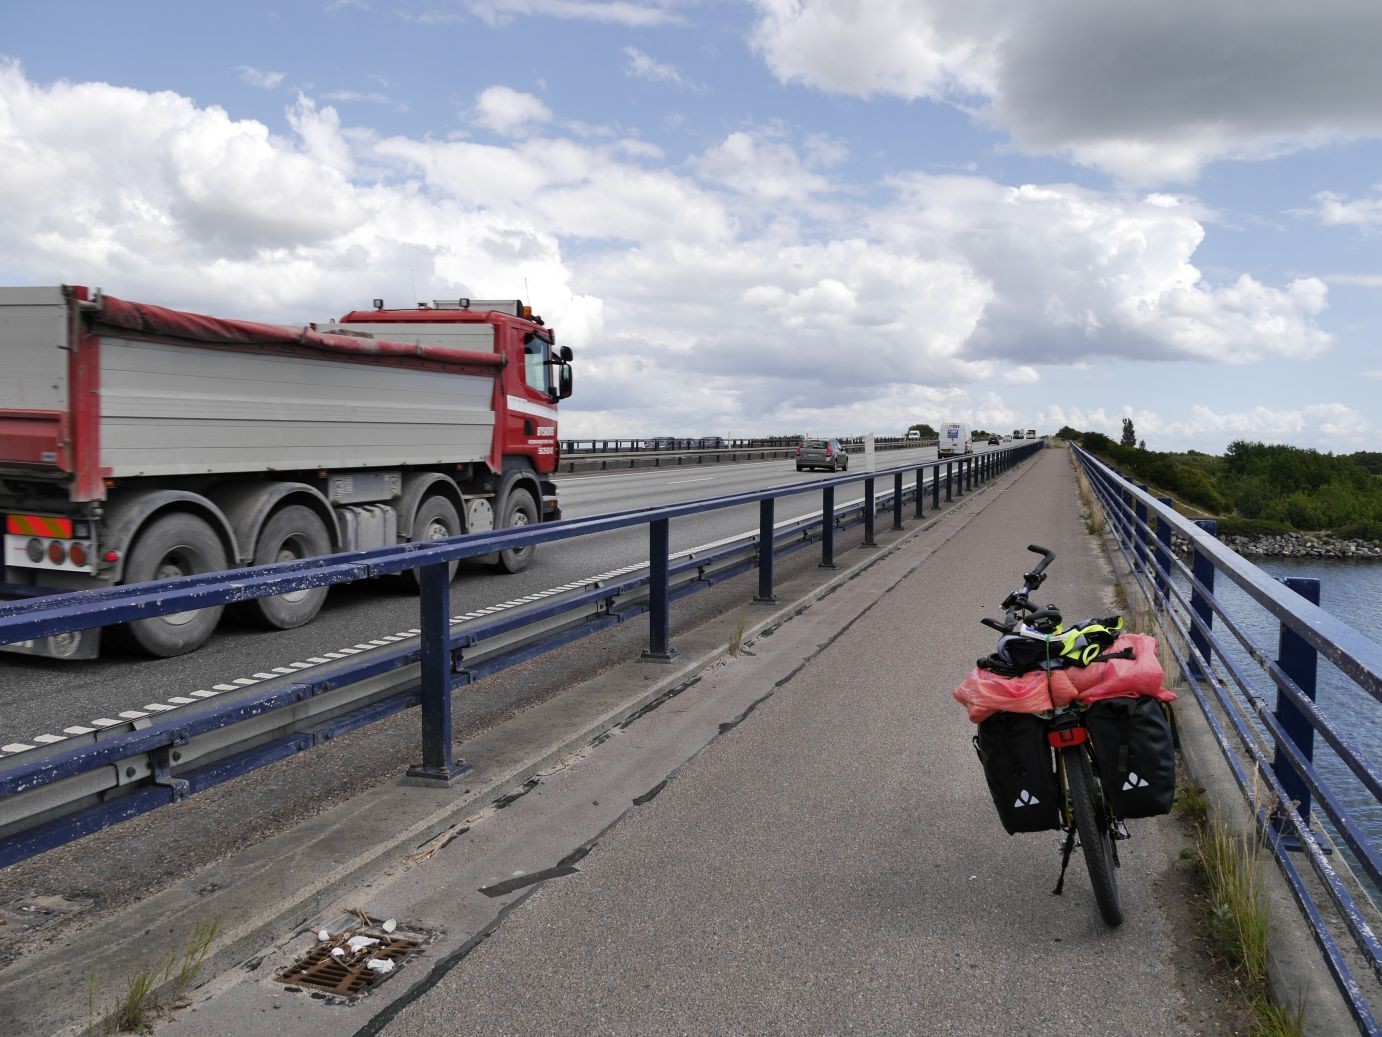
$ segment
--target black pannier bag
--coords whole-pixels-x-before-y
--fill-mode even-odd
[[[1039,717],[1027,714],[999,712],[982,721],[974,738],[974,743],[985,772],[988,785],[1003,826],[1009,834],[1052,830],[1060,827],[1059,802],[1052,753],[1046,739],[1046,724]]]
[[[1102,784],[1119,817],[1131,819],[1161,815],[1171,811],[1175,798],[1176,766],[1172,728],[1168,720],[1169,707],[1150,697],[1119,697],[1091,703],[1082,720],[1090,734]]]

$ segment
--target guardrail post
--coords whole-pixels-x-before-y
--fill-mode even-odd
[[[904,530],[903,521],[903,473],[899,471],[894,475],[893,520],[892,529],[896,531]]]
[[[1282,622],[1279,636],[1278,665],[1312,703],[1316,700],[1317,651],[1307,642]],[[1313,762],[1314,729],[1301,709],[1278,689],[1275,715],[1285,734],[1294,744],[1306,762]],[[1298,804],[1298,811],[1304,823],[1309,821],[1311,798],[1307,787],[1278,746],[1275,752],[1272,766],[1289,799]],[[1314,605],[1318,605],[1320,598],[1320,580],[1313,578],[1285,577],[1281,582]],[[1288,830],[1285,818],[1278,815],[1274,819],[1274,826],[1279,833]],[[1288,848],[1299,848],[1298,841],[1293,838],[1287,842]]]
[[[924,468],[918,467],[916,471],[915,506],[915,517],[920,520],[924,515]]]
[[[758,545],[758,557],[759,579],[758,592],[753,599],[757,602],[775,603],[779,600],[774,593],[774,541],[774,498],[764,498],[760,503],[760,519]]]
[[[676,654],[669,644],[669,553],[670,549],[669,520],[664,518],[649,521],[649,647],[643,651],[642,658],[650,661],[663,662],[671,660]]]
[[[874,478],[870,477],[865,480],[865,490],[864,511],[865,529],[864,538],[862,546],[871,547],[877,546],[874,539],[875,527],[875,493]]]
[[[940,488],[941,484],[939,463],[932,465],[932,506],[933,510],[938,510],[940,506]]]
[[[946,461],[946,468],[945,483],[946,499],[947,503],[951,502],[952,498],[953,461]]]
[[[1192,621],[1190,629],[1190,637],[1193,645],[1199,654],[1190,656],[1190,676],[1195,679],[1202,679],[1207,676],[1208,668],[1212,664],[1211,647],[1208,631],[1212,627],[1214,615],[1208,598],[1196,587],[1192,587],[1191,610],[1203,622],[1204,630]],[[1192,572],[1195,582],[1204,587],[1209,596],[1213,595],[1216,570],[1210,558],[1199,550],[1196,545],[1193,553]],[[1217,536],[1217,521],[1212,519],[1198,519],[1194,523],[1212,536]]]
[[[1157,515],[1157,536],[1158,546],[1154,555],[1156,571],[1155,582],[1157,591],[1158,607],[1165,607],[1169,577],[1171,570],[1172,532],[1170,523]],[[1156,499],[1168,508],[1174,504],[1170,497],[1160,497]]]
[[[1149,554],[1148,547],[1150,536],[1147,524],[1148,514],[1146,506],[1139,497],[1134,504],[1136,544],[1134,571],[1139,572],[1146,572]],[[1145,493],[1149,490],[1147,484],[1139,484],[1139,488]]]
[[[835,517],[834,504],[834,485],[826,485],[822,491],[822,555],[820,567],[830,569],[838,568],[833,558],[834,550]]]
[[[420,653],[421,657],[420,692],[422,739],[422,763],[406,770],[404,781],[409,784],[446,785],[471,767],[453,760],[452,725],[452,665],[450,637],[449,565],[444,562],[419,567]]]

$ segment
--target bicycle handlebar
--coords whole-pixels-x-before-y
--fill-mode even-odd
[[[1022,586],[1009,593],[1001,604],[1005,614],[1003,622],[986,618],[981,623],[1005,634],[1012,633],[1022,618],[1022,613],[1032,613],[1031,620],[1054,616],[1058,623],[1060,614],[1053,606],[1043,609],[1031,604],[1028,599],[1031,592],[1039,588],[1046,578],[1044,572],[1055,558],[1055,552],[1039,545],[1031,544],[1027,549],[1044,557],[1032,570],[1024,574]]]

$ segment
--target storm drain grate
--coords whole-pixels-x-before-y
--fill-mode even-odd
[[[318,943],[290,966],[274,977],[280,983],[323,991],[342,997],[356,997],[388,977],[408,958],[423,946],[424,936],[398,931],[389,933],[377,928],[359,927]],[[358,942],[361,938],[376,941],[362,946]],[[352,949],[351,940],[357,940],[356,949]]]

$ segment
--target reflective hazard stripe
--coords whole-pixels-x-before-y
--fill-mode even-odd
[[[71,539],[73,535],[73,528],[71,519],[58,517],[29,515],[8,515],[7,520],[7,533],[18,535]]]

